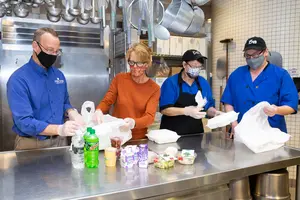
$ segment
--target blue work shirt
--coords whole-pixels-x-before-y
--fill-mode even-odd
[[[40,141],[49,138],[46,136],[38,135],[50,124],[64,124],[64,112],[72,107],[70,104],[66,80],[62,72],[52,66],[47,70],[36,64],[32,57],[29,62],[14,72],[9,79],[7,83],[7,93],[8,103],[11,110],[14,124],[12,130],[21,136],[30,137],[37,137]]]
[[[296,88],[293,81],[288,72],[284,69],[269,63],[263,71],[259,75],[253,82],[251,76],[249,69],[249,66],[242,66],[236,69],[230,76],[226,87],[221,100],[222,103],[232,105],[235,111],[240,113],[238,117],[238,122],[240,122],[243,116],[251,107],[255,106],[258,102],[266,101],[272,105],[273,104],[277,106],[288,106],[294,109],[296,114],[298,107],[298,96]],[[269,117],[268,119],[271,126],[275,128],[279,128],[282,132],[287,132],[287,130],[284,116],[278,115],[273,116],[275,117]]]
[[[165,80],[161,87],[160,106],[160,110],[163,110],[169,107],[173,107],[177,100],[180,92],[179,83],[180,81],[182,84],[182,92],[192,94],[197,94],[198,90],[198,87],[196,81],[193,82],[191,86],[184,81],[183,80],[181,76],[179,77],[180,72],[179,74],[174,75],[170,77]],[[211,89],[208,82],[203,77],[199,76],[198,79],[200,86],[202,90],[202,96],[207,99],[207,104],[205,105],[204,110],[208,110],[210,107],[214,107],[215,106],[215,102],[213,98]]]

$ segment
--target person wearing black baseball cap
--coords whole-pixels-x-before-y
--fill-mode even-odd
[[[201,119],[207,115],[211,117],[221,113],[214,108],[215,104],[209,84],[203,77],[199,76],[200,70],[203,70],[206,57],[202,55],[199,51],[192,49],[187,51],[186,51],[182,57],[182,62],[183,68],[180,73],[174,75],[165,80],[161,88],[160,105],[160,110],[163,115],[161,121],[160,128],[174,131],[181,135],[200,133],[204,132],[202,121]],[[202,95],[203,99],[206,99],[207,103],[203,106],[197,106],[195,99],[197,93]]]
[[[268,120],[271,126],[275,128],[279,128],[282,132],[287,132],[287,130],[284,115],[296,113],[298,108],[298,96],[297,91],[292,79],[287,71],[284,69],[268,62],[268,57],[269,53],[264,39],[260,37],[251,37],[246,42],[243,50],[247,65],[239,67],[230,75],[224,92],[222,96],[221,101],[225,106],[226,113],[233,110],[239,113],[238,120],[232,123],[231,136],[232,138],[234,134],[234,129],[247,111],[258,103],[266,100],[271,106],[266,106],[264,109],[265,114],[269,116]]]

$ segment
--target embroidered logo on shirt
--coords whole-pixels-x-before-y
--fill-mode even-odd
[[[60,80],[58,77],[57,79],[53,81],[57,84],[63,84],[64,82],[64,80]]]

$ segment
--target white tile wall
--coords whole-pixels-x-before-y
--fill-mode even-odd
[[[217,107],[220,99],[219,88],[221,81],[216,78],[216,65],[218,57],[225,56],[225,46],[218,41],[228,38],[233,38],[233,42],[230,44],[229,53],[229,71],[230,73],[239,66],[244,65],[245,61],[242,50],[247,39],[253,36],[259,36],[265,39],[267,45],[270,50],[277,51],[281,53],[283,57],[283,65],[285,69],[297,68],[300,72],[300,0],[274,0],[270,1],[256,0],[247,1],[245,0],[212,0],[212,41],[213,85],[213,92],[216,99]],[[300,148],[300,114],[285,117],[287,121],[288,132],[292,135],[292,139],[287,144],[291,146]],[[295,178],[295,167],[289,168],[290,174],[290,178]]]

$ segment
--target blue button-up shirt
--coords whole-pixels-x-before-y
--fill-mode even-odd
[[[233,72],[230,76],[221,100],[222,103],[228,104],[233,106],[235,111],[240,113],[238,117],[238,122],[240,122],[243,116],[251,107],[255,106],[258,102],[266,101],[277,106],[288,106],[292,108],[297,112],[298,102],[298,96],[296,88],[293,81],[288,72],[284,69],[279,67],[272,64],[268,64],[267,66],[253,82],[251,76],[248,66],[244,66],[240,67]],[[271,126],[275,128],[279,128],[282,132],[287,132],[287,130],[284,116],[278,115],[273,116],[275,117],[269,117],[268,119]]]
[[[14,72],[9,79],[7,83],[7,93],[8,103],[11,110],[14,124],[12,130],[21,136],[37,137],[39,140],[43,140],[47,138],[46,136],[38,135],[50,124],[64,124],[64,113],[73,106],[70,105],[66,80],[62,72],[52,66],[47,70],[36,64],[32,58],[31,58],[29,62]]]
[[[163,84],[161,88],[161,93],[159,105],[160,106],[160,110],[163,110],[169,107],[173,107],[179,97],[180,90],[179,86],[179,82],[183,83],[182,84],[182,92],[192,94],[197,94],[198,90],[198,87],[196,82],[194,81],[191,86],[181,79],[180,73],[172,76],[166,79]],[[200,76],[197,78],[202,90],[202,96],[207,99],[207,103],[204,108],[204,110],[208,110],[210,107],[214,107],[215,105],[215,101],[213,98],[212,92],[208,82],[202,77]]]

